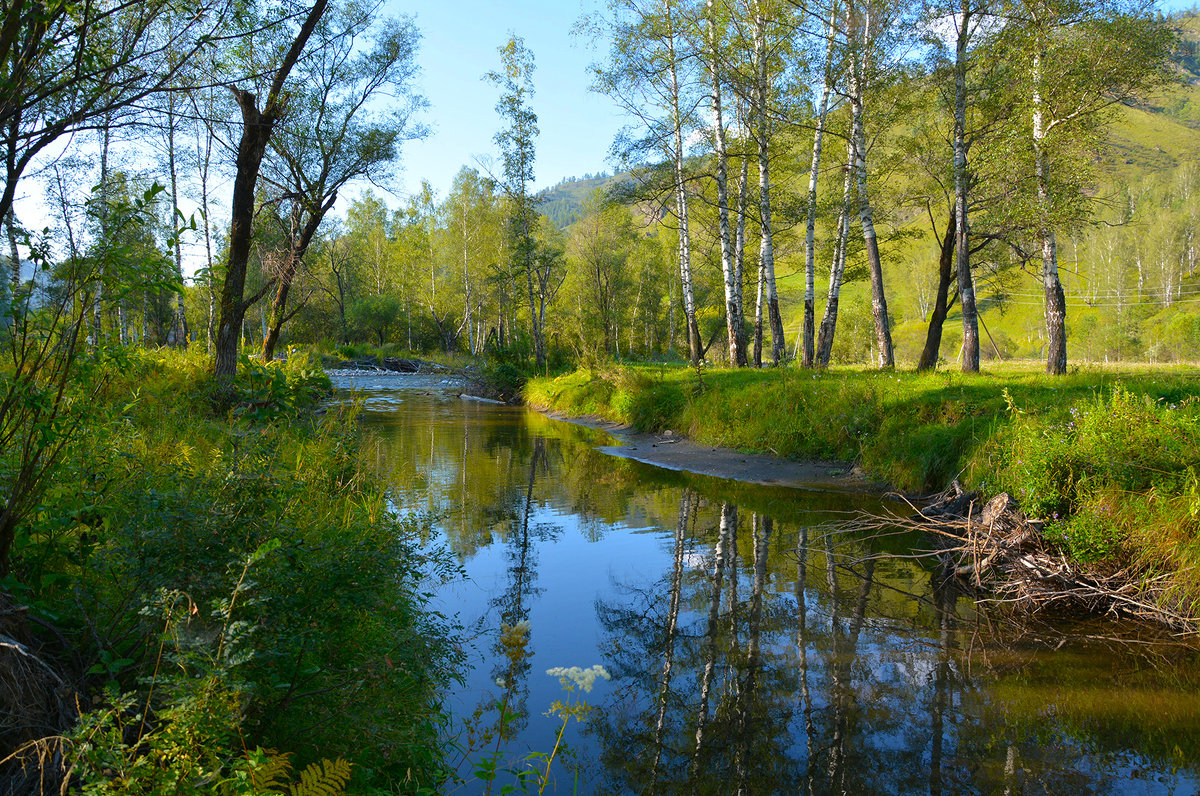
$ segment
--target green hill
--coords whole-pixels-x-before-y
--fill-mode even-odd
[[[545,215],[560,229],[565,229],[577,220],[586,197],[598,188],[606,189],[619,182],[628,175],[609,175],[604,173],[597,175],[585,174],[582,178],[570,177],[563,180],[552,188],[545,189],[538,194],[540,212]]]

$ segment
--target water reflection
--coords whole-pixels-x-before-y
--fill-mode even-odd
[[[587,698],[598,709],[580,731],[573,723],[567,738],[576,755],[555,784],[569,792],[576,772],[584,793],[1195,793],[1200,755],[1200,659],[1195,650],[1104,623],[1019,624],[995,611],[982,611],[914,559],[897,557],[922,543],[910,537],[858,538],[830,531],[829,520],[878,505],[873,498],[744,485],[670,472],[595,452],[602,435],[517,410],[412,395],[395,398],[396,409],[366,415],[379,440],[370,453],[392,480],[400,508],[434,516],[439,539],[459,554],[469,578],[444,590],[445,605],[476,633],[477,664],[454,704],[465,722],[480,701],[504,700],[523,717],[504,733],[514,755],[553,748],[556,724],[540,714],[562,693],[546,668],[601,663],[614,675]],[[517,663],[506,657],[498,629],[529,621],[528,652]]]

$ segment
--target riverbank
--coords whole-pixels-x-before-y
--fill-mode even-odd
[[[1200,385],[1200,375],[1183,370],[1130,373],[1084,372],[1054,379],[1032,372],[1002,372],[975,376],[846,370],[828,372],[716,370],[701,374],[683,367],[638,366],[574,372],[557,378],[533,378],[523,393],[529,406],[573,416],[592,415],[647,433],[670,430],[699,444],[774,455],[791,460],[851,461],[867,475],[912,495],[940,491],[956,479],[985,496],[1010,493],[1030,516],[1043,520],[1044,536],[1071,559],[1102,573],[1126,571],[1134,586],[1156,583],[1154,600],[1173,613],[1200,617]]]
[[[317,363],[302,354],[267,366],[244,360],[234,381],[217,383],[205,356],[119,348],[90,355],[69,387],[69,416],[41,433],[59,448],[38,503],[19,527],[11,552],[11,572],[0,583],[0,792],[39,792],[69,785],[93,792],[251,793],[282,790],[302,775],[338,793],[340,783],[356,792],[415,792],[444,780],[441,691],[461,662],[449,621],[429,608],[424,574],[453,565],[420,549],[421,521],[400,519],[390,509],[385,486],[362,459],[354,404],[329,402],[330,382]],[[22,447],[10,446],[0,456],[0,474],[12,472]]]
[[[597,450],[616,457],[628,459],[667,469],[748,483],[810,489],[861,492],[881,492],[887,490],[887,485],[869,478],[859,467],[849,462],[788,460],[767,453],[742,451],[698,443],[670,430],[653,433],[640,432],[627,423],[616,422],[596,416],[574,416],[547,409],[539,409],[542,413],[554,419],[603,431],[614,439],[618,444],[597,446]]]

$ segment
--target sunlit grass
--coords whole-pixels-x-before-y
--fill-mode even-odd
[[[894,488],[915,494],[941,490],[955,478],[987,495],[1008,491],[1034,515],[1047,519],[1047,533],[1077,559],[1107,568],[1129,567],[1169,583],[1166,599],[1185,613],[1197,613],[1200,596],[1200,370],[1185,366],[1114,365],[1081,367],[1064,377],[1045,376],[1040,362],[1021,361],[994,367],[982,373],[886,371],[840,366],[821,373],[799,370],[714,369],[698,374],[689,367],[657,365],[616,366],[530,380],[525,394],[530,405],[574,415],[591,414],[646,430],[674,429],[700,442],[798,459],[833,459],[855,463]]]

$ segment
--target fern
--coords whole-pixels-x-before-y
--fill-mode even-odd
[[[299,783],[291,786],[290,791],[291,796],[342,796],[350,779],[351,765],[346,759],[326,760],[311,764],[301,772]]]
[[[251,779],[253,786],[257,792],[273,792],[284,793],[291,779],[291,770],[290,753],[279,754],[274,750],[259,750],[264,756],[251,771]]]

